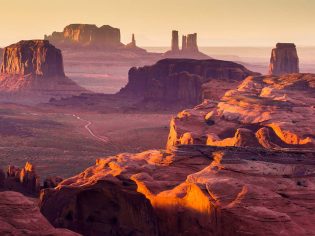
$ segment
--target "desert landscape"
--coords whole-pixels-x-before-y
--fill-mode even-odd
[[[16,9],[16,19],[2,26],[4,36],[0,40],[0,235],[59,236],[75,235],[92,236],[180,236],[202,235],[209,236],[283,235],[294,236],[315,235],[315,64],[314,35],[311,29],[313,2],[291,0],[285,5],[269,0],[258,3],[241,0],[183,2],[178,0],[173,2],[136,0],[132,2],[92,0],[93,4],[75,2],[76,12],[72,4],[58,0],[51,6],[34,1],[4,3],[1,18],[9,17],[9,9]],[[254,12],[256,17],[252,19],[243,19],[250,12]],[[296,17],[294,24],[289,23],[292,11]],[[42,17],[40,22],[31,14]],[[56,14],[47,14],[47,9]]]

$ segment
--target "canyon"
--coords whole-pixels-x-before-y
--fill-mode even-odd
[[[61,32],[54,32],[43,40],[25,40],[4,48],[0,78],[0,235],[83,235],[87,236],[116,235],[150,235],[154,236],[227,235],[313,235],[315,215],[315,75],[310,73],[300,73],[299,59],[295,43],[278,43],[272,51],[267,75],[250,70],[241,63],[214,59],[200,51],[197,42],[197,33],[182,35],[182,48],[179,47],[179,31],[172,31],[171,50],[161,53],[152,53],[137,46],[136,35],[132,34],[131,42],[125,45],[121,41],[120,29],[105,25],[100,27],[88,24],[70,24]],[[97,92],[102,84],[93,85],[93,81],[113,77],[112,92]],[[118,78],[128,71],[128,78]]]
[[[229,91],[218,101],[207,100],[193,109],[182,111],[171,121],[168,142],[166,151],[151,150],[136,154],[128,153],[97,159],[96,164],[77,175],[64,180],[55,189],[46,189],[41,192],[41,211],[55,227],[65,227],[85,235],[129,234],[144,235],[267,235],[305,235],[314,233],[313,221],[314,217],[314,144],[313,123],[315,99],[314,94],[315,78],[314,74],[291,74],[279,77],[271,76],[249,76],[235,89]],[[306,92],[301,96],[301,90]]]

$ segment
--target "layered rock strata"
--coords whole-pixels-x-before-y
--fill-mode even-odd
[[[193,109],[184,111],[171,121],[171,126],[168,144],[169,149],[180,144],[202,144],[214,146],[245,146],[258,147],[272,149],[295,148],[314,148],[315,129],[314,122],[312,122],[315,112],[314,108],[315,104],[315,75],[311,74],[292,74],[279,77],[269,76],[248,77],[241,83],[237,89],[231,90],[225,93],[221,100],[217,102],[208,100]]]
[[[4,49],[3,60],[1,67],[0,82],[0,91],[6,93],[13,93],[17,94],[22,93],[29,93],[29,95],[35,96],[40,94],[50,96],[68,96],[81,94],[82,92],[86,92],[86,90],[82,88],[65,76],[61,51],[53,46],[46,40],[30,40],[28,41],[21,41],[15,44],[9,46]]]

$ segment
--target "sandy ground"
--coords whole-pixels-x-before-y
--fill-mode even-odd
[[[97,158],[113,155],[123,152],[137,152],[153,148],[164,149],[167,139],[169,122],[172,114],[125,114],[121,113],[109,114],[85,113],[73,113],[68,110],[65,112],[22,106],[1,104],[0,107],[0,166],[4,168],[10,164],[20,166],[24,165],[27,160],[35,165],[39,174],[43,177],[57,175],[64,177],[71,176],[81,171],[94,163]],[[89,129],[93,132],[94,136],[86,129],[87,121],[90,121]],[[97,138],[104,137],[104,140]],[[108,143],[103,141],[108,139]]]

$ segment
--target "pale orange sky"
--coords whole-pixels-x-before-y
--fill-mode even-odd
[[[177,29],[182,34],[197,32],[199,46],[273,46],[277,42],[293,42],[300,46],[315,46],[315,0],[54,0],[50,1],[36,0],[0,0],[0,46],[5,46],[23,39],[43,38],[43,34],[49,34],[53,31],[61,31],[67,25],[71,23],[92,23],[99,26],[107,24],[121,29],[122,40],[125,44],[130,41],[131,33],[135,33],[138,45],[145,46],[170,46],[171,29]]]

